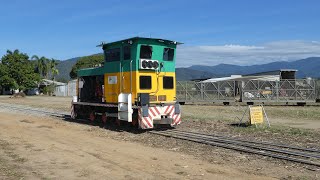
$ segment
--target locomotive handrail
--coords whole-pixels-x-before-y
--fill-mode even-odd
[[[130,63],[130,92],[132,95],[132,64],[133,60],[131,60]]]
[[[119,82],[120,84],[120,95],[122,92],[122,69],[121,60],[119,64],[120,72]]]
[[[126,63],[123,63],[123,65],[120,61],[120,77],[121,75],[120,80],[120,93],[122,93],[123,87],[122,81],[123,75],[123,68]],[[133,60],[130,60],[130,94],[132,94],[132,64]]]

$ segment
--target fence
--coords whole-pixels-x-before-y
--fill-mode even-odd
[[[318,80],[320,79],[316,80],[316,98],[317,102],[320,102],[320,80]]]
[[[256,81],[252,80],[244,82],[242,82],[242,102],[254,102],[258,101],[265,102],[315,102],[316,96],[315,81],[306,79],[301,79],[297,80],[292,80],[270,81]]]
[[[320,80],[315,81],[306,79],[300,79],[296,80],[270,81],[256,81],[252,80],[248,81],[231,81],[209,82],[205,83],[189,81],[176,81],[176,92],[177,100],[181,102],[236,102],[234,101],[253,102],[257,101],[266,102],[313,102],[317,99],[320,99]],[[76,96],[76,81],[72,80],[65,85],[56,87],[54,92],[56,96]]]
[[[182,101],[187,102],[187,101],[196,102],[209,102],[207,101],[214,102],[224,102],[235,101],[236,97],[238,93],[237,83],[236,81],[232,81],[210,82],[206,83],[187,81],[177,81],[176,90],[176,94],[178,101]]]
[[[177,100],[181,102],[236,102],[234,101],[250,102],[315,102],[317,96],[316,91],[316,84],[314,80],[304,79],[297,80],[266,81],[249,80],[243,81],[230,81],[208,82],[204,83],[200,82],[184,81],[177,81],[176,91]],[[320,82],[318,84],[320,87]]]
[[[66,85],[56,86],[54,90],[54,94],[57,96],[75,96],[76,94],[76,82],[74,79],[73,81],[69,81]]]

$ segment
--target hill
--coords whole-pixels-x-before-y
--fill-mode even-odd
[[[207,79],[205,78],[219,77],[216,74],[209,72],[197,70],[195,70],[188,68],[176,68],[176,79],[179,81],[183,81],[195,79]]]
[[[59,65],[58,63],[57,68],[59,71],[59,75],[57,75],[56,79],[59,80],[59,79],[62,80],[60,79],[70,80],[69,74],[72,68],[72,66],[82,57],[74,57],[76,58],[67,59],[69,60],[59,61]]]
[[[309,58],[293,61],[282,61],[269,63],[265,64],[248,66],[242,66],[227,64],[221,64],[214,66],[208,66],[196,65],[186,68],[176,68],[176,74],[177,80],[184,80],[199,79],[215,77],[228,76],[234,74],[244,75],[245,74],[251,74],[261,72],[283,69],[298,69],[297,76],[299,78],[309,77],[320,78],[320,57],[311,57]],[[57,79],[62,79],[70,80],[69,73],[72,67],[81,57],[78,57],[70,59],[64,61],[60,61],[57,67],[60,73],[57,77]]]
[[[298,70],[297,74],[297,78],[312,77],[316,78],[320,77],[320,57],[312,57],[304,59],[289,62],[287,61],[272,62],[272,63],[258,65],[246,66],[242,66],[226,64],[221,64],[214,66],[208,66],[196,65],[189,67],[189,69],[198,70],[200,70],[216,74],[220,76],[228,76],[234,74],[244,75],[245,74],[251,74],[261,72],[277,70],[282,69],[296,69]]]

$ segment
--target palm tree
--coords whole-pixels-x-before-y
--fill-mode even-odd
[[[47,58],[43,56],[40,58],[37,56],[35,55],[30,59],[35,60],[37,61],[36,65],[37,63],[37,72],[43,77],[47,79],[49,74],[49,61],[51,61]]]
[[[50,60],[47,58],[43,56],[40,58],[40,60],[43,68],[43,72],[42,72],[44,77],[47,79],[48,79],[50,68],[49,69],[49,64]]]
[[[49,62],[49,65],[53,81],[55,80],[55,75],[58,75],[59,73],[58,69],[56,67],[58,64],[57,60],[56,60],[52,58]]]
[[[43,69],[42,64],[39,57],[37,55],[33,55],[31,58],[32,61],[33,59],[36,63],[35,64],[35,71],[41,75],[42,75],[42,73]]]

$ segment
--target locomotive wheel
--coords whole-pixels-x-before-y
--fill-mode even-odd
[[[119,119],[116,119],[116,125],[121,126],[121,123]]]
[[[104,113],[101,118],[102,121],[105,125],[107,121],[107,117]]]
[[[138,120],[137,119],[133,119],[131,123],[132,123],[133,126],[136,126],[138,124]]]
[[[90,121],[94,122],[93,121],[95,120],[95,115],[93,111],[92,111],[89,116]]]

